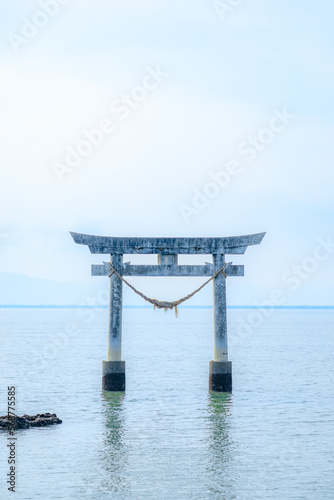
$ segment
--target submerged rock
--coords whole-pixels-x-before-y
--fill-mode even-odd
[[[15,416],[15,429],[23,429],[33,427],[39,427],[52,425],[57,424],[61,424],[62,420],[59,419],[56,414],[44,413],[31,416],[25,414],[21,417]],[[5,416],[0,416],[0,430],[7,430],[8,428],[13,426],[13,420]]]

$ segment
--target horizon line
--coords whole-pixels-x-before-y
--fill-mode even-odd
[[[37,305],[25,304],[0,304],[0,308],[4,309],[19,308],[41,309],[45,308],[54,309],[108,309],[110,305],[82,305],[70,304],[68,305],[64,304],[60,305],[54,304],[41,304]],[[334,305],[289,305],[283,306],[253,305],[231,305],[226,307],[229,309],[334,309]],[[213,309],[212,305],[188,305],[182,306],[181,304],[180,308],[197,309]],[[151,309],[152,306],[146,305],[123,305],[123,308],[136,309]]]

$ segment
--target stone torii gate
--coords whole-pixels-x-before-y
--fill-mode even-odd
[[[209,365],[209,390],[224,392],[232,392],[232,363],[228,359],[226,297],[226,276],[244,276],[244,266],[227,264],[224,257],[228,254],[244,254],[248,246],[260,244],[265,233],[233,237],[203,238],[159,238],[109,237],[89,235],[70,232],[76,244],[88,245],[91,254],[109,254],[113,269],[121,276],[166,276],[189,277],[205,276],[212,277],[223,268],[225,273],[220,272],[213,280],[214,340],[214,358]],[[103,371],[102,386],[105,391],[125,391],[125,363],[122,359],[121,352],[122,326],[122,281],[114,272],[110,278],[109,332],[107,360],[103,362]],[[178,265],[178,254],[212,254],[213,262],[202,265]],[[157,254],[157,265],[132,265],[128,263],[123,263],[123,254]],[[92,265],[91,276],[110,276],[109,262],[102,265]]]

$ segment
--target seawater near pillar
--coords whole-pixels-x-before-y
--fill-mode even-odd
[[[108,391],[125,391],[126,384],[125,371],[125,361],[122,361],[121,357],[122,327],[122,282],[115,273],[110,278],[110,295],[109,314],[108,345],[107,360],[103,361],[102,374],[102,389]],[[113,255],[111,258],[112,265],[117,272],[121,274],[121,268],[123,260],[123,255]]]
[[[226,294],[226,278],[221,272],[213,281],[213,294],[214,334],[214,360],[209,363],[209,390],[220,392],[232,392],[232,362],[228,360],[227,327]],[[215,273],[225,265],[225,254],[213,254],[213,272]]]

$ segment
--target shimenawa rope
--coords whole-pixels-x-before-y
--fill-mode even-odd
[[[162,301],[155,299],[150,298],[138,290],[125,279],[115,270],[110,262],[108,262],[110,268],[111,274],[109,275],[109,279],[114,274],[123,282],[137,294],[143,298],[146,301],[153,304],[154,308],[164,309],[165,311],[175,308],[175,313],[177,318],[178,314],[177,306],[184,302],[192,297],[207,285],[211,281],[214,279],[221,273],[226,277],[225,270],[226,266],[232,263],[224,263],[223,267],[217,271],[217,272],[198,288],[194,291],[186,296],[178,300],[174,301]]]

